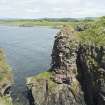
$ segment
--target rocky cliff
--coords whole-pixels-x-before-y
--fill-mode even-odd
[[[85,105],[84,94],[81,88],[81,86],[79,82],[76,77],[77,75],[77,70],[76,61],[77,55],[76,53],[78,45],[78,42],[76,42],[75,34],[74,30],[70,30],[66,27],[61,30],[61,31],[57,33],[57,36],[55,36],[55,42],[53,48],[52,54],[52,58],[51,69],[48,71],[40,74],[34,77],[30,78],[28,78],[27,83],[29,86],[34,100],[34,104],[37,105]]]
[[[83,90],[85,95],[85,100],[86,98],[87,105],[105,105],[105,48],[103,46],[87,45],[83,44],[85,45],[79,45],[78,51],[77,54],[78,54],[77,57],[77,63],[79,79]]]
[[[79,33],[72,30],[67,27],[65,27],[59,31],[55,37],[55,40],[52,52],[52,58],[51,69],[48,71],[40,74],[34,77],[31,77],[27,79],[27,83],[29,90],[29,96],[31,100],[31,104],[34,105],[105,105],[105,47],[101,45],[98,45],[92,41],[92,43],[89,42],[89,43],[81,41],[77,34]]]
[[[0,51],[0,105],[12,105],[12,101],[10,96],[10,92],[12,84],[13,78],[12,80],[12,75],[11,70],[9,66],[6,62],[3,50],[1,48]]]

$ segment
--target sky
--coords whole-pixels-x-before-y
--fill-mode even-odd
[[[91,17],[104,16],[105,14],[105,0],[0,0],[0,18],[74,18]]]

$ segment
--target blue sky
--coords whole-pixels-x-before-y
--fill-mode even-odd
[[[84,17],[92,17],[101,16],[105,15],[105,0],[0,0],[0,18],[41,18],[48,17],[52,18],[57,17],[75,17],[79,18]]]

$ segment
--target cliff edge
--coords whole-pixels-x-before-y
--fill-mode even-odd
[[[88,29],[80,31],[76,31],[72,29],[65,26],[57,33],[57,36],[55,36],[55,40],[52,52],[52,56],[51,69],[46,72],[41,73],[33,77],[28,78],[27,81],[27,85],[29,89],[29,96],[31,100],[29,101],[34,105],[105,105],[105,30],[105,26],[103,23],[103,19],[101,20],[98,21],[100,22],[96,22],[89,27]]]
[[[68,28],[69,27],[64,27],[61,31],[57,33],[57,36],[55,36],[55,42],[53,48],[52,54],[52,58],[51,69],[48,71],[40,74],[34,77],[28,78],[27,80],[27,84],[32,95],[33,99],[33,104],[38,105],[85,105],[84,96],[81,86],[79,82],[76,77],[77,75],[77,71],[76,60],[77,56],[76,52],[78,44],[75,39],[75,31]]]

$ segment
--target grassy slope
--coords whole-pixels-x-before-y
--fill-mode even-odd
[[[96,20],[96,21],[92,23],[89,29],[79,33],[78,36],[79,34],[79,38],[81,42],[91,44],[98,46],[105,46],[105,17],[102,17]]]
[[[1,98],[0,96],[0,105],[13,105],[12,102],[11,98],[9,97],[5,97],[7,96]]]
[[[11,70],[8,64],[6,63],[4,54],[2,49],[0,49],[0,88],[4,85],[9,83],[9,81],[10,83],[12,79],[11,76],[12,78],[11,71]],[[0,105],[12,105],[12,103],[10,102],[12,102],[10,98],[11,97],[5,96],[1,97],[0,98]]]
[[[0,86],[1,86],[11,81],[11,74],[10,70],[11,70],[8,64],[6,63],[4,53],[3,55],[3,51],[4,50],[0,49]]]

